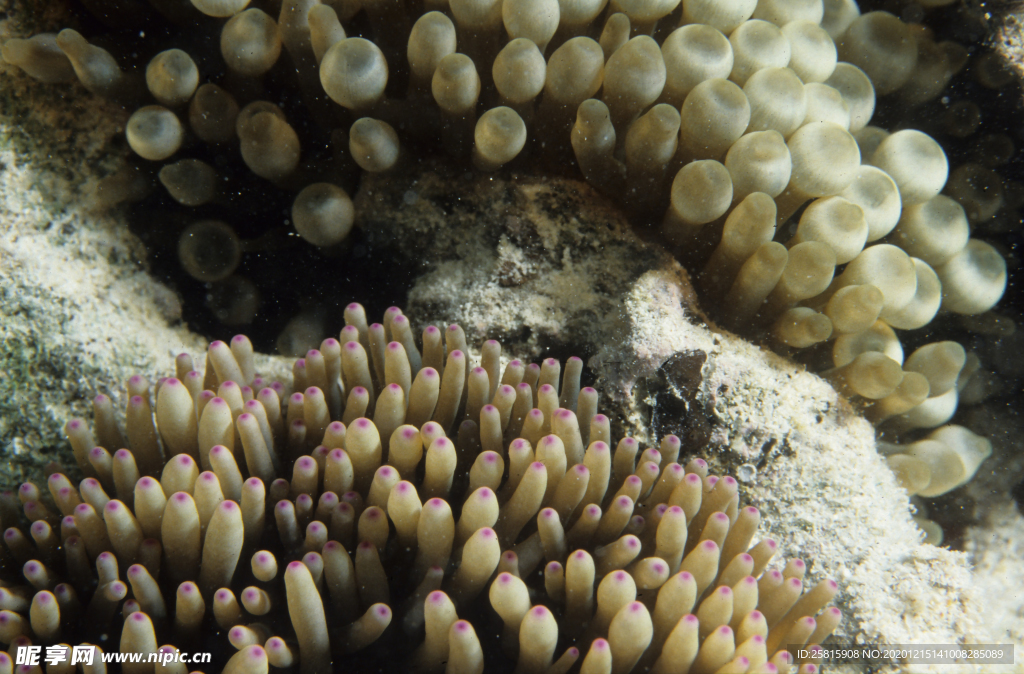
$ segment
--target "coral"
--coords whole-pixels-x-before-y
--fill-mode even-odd
[[[73,418],[65,428],[80,470],[87,476],[76,488],[62,471],[47,478],[48,499],[30,482],[2,501],[6,549],[29,585],[13,582],[0,591],[0,640],[10,645],[93,642],[121,622],[120,652],[151,653],[172,634],[178,646],[192,651],[207,610],[238,653],[210,644],[225,672],[297,665],[305,673],[404,661],[421,671],[476,671],[514,661],[519,671],[567,670],[578,659],[625,673],[639,663],[660,672],[714,672],[725,666],[758,671],[794,671],[787,645],[820,643],[840,623],[840,610],[826,607],[840,588],[828,579],[803,592],[807,565],[797,558],[769,569],[779,544],[768,538],[752,546],[761,513],[740,505],[737,480],[712,476],[700,458],[679,464],[680,440],[667,434],[655,450],[625,436],[611,449],[611,425],[598,411],[598,392],[580,387],[581,361],[505,362],[496,341],[483,344],[478,367],[469,368],[463,329],[426,327],[420,348],[403,313],[393,307],[382,324],[368,325],[362,307],[352,304],[340,341],[329,339],[294,364],[295,394],[256,373],[251,344],[243,336],[210,345],[203,374],[184,353],[176,359],[176,377],[160,379],[153,390],[142,377],[132,377],[123,425],[106,396],[94,400],[94,426]],[[499,631],[486,619],[488,602],[505,625]],[[504,656],[480,645],[499,636]],[[27,535],[16,525],[20,509],[32,524]]]

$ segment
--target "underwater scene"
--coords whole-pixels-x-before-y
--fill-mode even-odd
[[[1024,213],[1024,6],[970,0],[0,0],[0,674],[131,673],[716,674],[1024,672],[1024,346],[1021,250]]]

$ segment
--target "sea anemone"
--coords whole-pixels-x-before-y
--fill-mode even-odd
[[[48,83],[77,77],[89,90],[135,108],[125,127],[129,146],[145,161],[129,172],[150,172],[160,161],[159,181],[185,214],[210,203],[231,204],[230,216],[202,217],[245,232],[262,233],[238,213],[251,206],[220,182],[262,178],[293,204],[291,223],[302,238],[334,255],[361,219],[348,202],[363,173],[417,171],[418,161],[443,154],[487,172],[506,166],[515,171],[561,173],[575,161],[584,178],[625,209],[639,226],[655,224],[701,283],[711,312],[735,326],[761,325],[787,348],[806,348],[852,331],[862,334],[871,314],[885,325],[906,331],[926,326],[941,308],[959,314],[985,313],[999,301],[1006,284],[1006,264],[996,247],[968,236],[965,223],[989,220],[1004,201],[1000,178],[982,166],[967,163],[951,172],[943,147],[921,130],[870,127],[878,96],[893,95],[916,107],[936,98],[965,62],[964,49],[884,11],[861,12],[855,2],[763,3],[587,3],[571,7],[553,2],[443,2],[420,13],[356,3],[283,2],[277,17],[243,2],[155,7],[162,16],[101,16],[115,26],[161,22],[180,27],[192,22],[219,35],[217,54],[200,43],[161,51],[128,66],[72,29],[4,43],[4,58]],[[237,268],[188,253],[192,230],[182,225],[179,255],[184,270],[195,280],[225,284]],[[713,300],[727,296],[736,302],[716,311]],[[241,246],[255,252],[271,243],[265,240]],[[929,230],[923,224],[935,212],[941,219]],[[797,228],[782,226],[796,213]]]
[[[580,384],[582,361],[546,359],[541,365],[504,360],[498,342],[483,343],[473,368],[460,326],[426,327],[418,344],[404,315],[394,307],[380,324],[368,325],[361,305],[351,304],[346,329],[294,364],[295,393],[255,372],[251,343],[243,336],[210,345],[202,374],[185,353],[176,359],[176,374],[151,385],[138,376],[127,382],[129,401],[122,421],[105,395],[95,398],[93,426],[74,418],[65,428],[83,479],[76,488],[65,472],[52,472],[45,492],[28,482],[3,501],[5,585],[0,591],[0,641],[12,646],[96,643],[106,651],[149,654],[161,648],[213,653],[208,671],[253,672],[296,665],[303,672],[345,671],[401,664],[421,671],[478,672],[484,669],[567,672],[580,657],[585,672],[629,672],[640,666],[659,672],[796,672],[790,648],[823,642],[842,618],[829,604],[840,588],[827,579],[804,591],[806,564],[798,558],[769,568],[778,544],[768,538],[752,545],[760,517],[757,508],[740,506],[737,480],[715,477],[699,457],[679,464],[680,440],[669,434],[655,449],[626,436],[613,445],[610,420],[598,412],[599,393]],[[811,660],[799,672],[818,671]]]

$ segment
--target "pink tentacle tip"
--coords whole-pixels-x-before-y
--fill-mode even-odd
[[[541,605],[539,605],[532,608],[531,612],[534,616],[539,618],[546,616],[549,612],[547,608]]]
[[[366,418],[361,418],[356,420],[353,424],[355,426],[359,429],[364,430],[369,428],[372,426],[372,422]]]
[[[718,550],[718,545],[714,541],[709,539],[705,541],[701,544],[703,549],[708,552],[713,552]]]
[[[132,620],[137,623],[147,622],[148,620],[146,615],[140,611],[137,611],[131,614]]]
[[[228,512],[233,511],[238,507],[234,501],[228,500],[224,500],[218,507],[223,510]]]
[[[469,622],[462,620],[458,620],[454,625],[454,629],[458,632],[462,634],[466,634],[471,630],[471,626]]]
[[[491,539],[495,538],[496,534],[493,529],[489,528],[481,528],[478,533],[482,538]]]
[[[387,606],[382,604],[377,607],[376,611],[378,616],[382,618],[389,618],[391,615],[391,609]]]
[[[106,452],[105,448],[99,447],[95,447],[90,450],[90,456],[96,458],[103,456]],[[22,485],[21,489],[25,492],[31,492],[31,485]]]
[[[114,454],[114,459],[122,461],[125,461],[133,457],[132,453],[127,449],[118,449]]]
[[[626,542],[627,547],[634,549],[640,547],[641,544],[638,538],[635,536],[630,535],[627,539]]]
[[[450,359],[460,360],[465,357],[464,353],[460,350],[453,350],[449,355]]]

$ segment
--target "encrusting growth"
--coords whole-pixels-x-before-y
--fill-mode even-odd
[[[373,662],[428,672],[479,673],[487,661],[514,663],[518,672],[567,672],[580,657],[585,672],[817,672],[815,662],[795,663],[788,646],[821,643],[839,623],[840,613],[829,606],[839,587],[829,579],[810,586],[802,560],[770,566],[778,545],[768,538],[754,543],[760,515],[755,507],[741,507],[737,480],[710,475],[699,457],[680,464],[680,440],[671,434],[644,451],[632,437],[613,441],[593,389],[580,387],[581,360],[545,360],[539,367],[503,358],[497,341],[484,343],[479,360],[469,354],[461,328],[427,328],[418,344],[399,309],[388,309],[384,323],[368,324],[361,305],[352,304],[346,310],[347,327],[294,364],[292,388],[264,379],[254,370],[252,346],[244,336],[211,344],[202,373],[188,354],[177,357],[175,375],[152,384],[135,376],[128,383],[129,403],[122,421],[105,395],[95,398],[95,425],[71,419],[65,429],[84,479],[76,487],[63,471],[50,474],[45,491],[30,483],[1,498],[6,569],[21,568],[0,587],[0,642],[13,646],[91,643],[121,631],[105,648],[146,655],[162,648],[195,651],[210,648],[199,636],[203,628],[224,633],[230,646],[216,645],[210,671],[257,673],[295,665],[304,673],[339,671]],[[923,354],[918,360],[928,377],[944,378]]]

